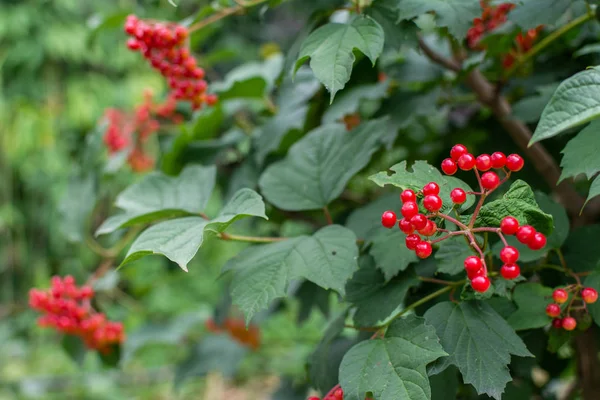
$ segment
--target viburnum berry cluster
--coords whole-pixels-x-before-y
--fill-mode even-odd
[[[546,244],[546,237],[529,225],[520,225],[518,220],[511,216],[503,217],[499,227],[474,227],[477,217],[487,197],[510,177],[511,173],[521,170],[525,164],[523,158],[517,154],[504,155],[501,151],[490,154],[482,154],[476,157],[463,145],[457,144],[451,149],[449,158],[442,161],[441,168],[446,175],[453,175],[459,170],[473,170],[479,183],[480,192],[468,192],[461,188],[451,189],[450,196],[452,203],[450,210],[465,203],[468,195],[480,196],[469,222],[462,222],[459,215],[455,218],[441,211],[444,205],[440,193],[440,186],[435,182],[430,182],[417,192],[407,188],[400,195],[402,205],[400,212],[402,218],[398,218],[395,212],[390,210],[384,212],[381,220],[383,227],[392,228],[397,224],[400,230],[406,234],[405,244],[408,249],[414,250],[418,258],[427,258],[433,253],[432,245],[457,235],[463,235],[477,255],[467,257],[464,261],[464,268],[474,290],[478,292],[486,292],[491,284],[482,246],[477,241],[474,233],[487,232],[497,233],[504,246],[499,255],[503,263],[500,272],[503,278],[510,280],[517,278],[520,274],[520,268],[517,264],[520,252],[514,247],[508,245],[505,235],[515,235],[518,241],[535,250],[542,249]],[[457,226],[459,230],[451,231],[437,227],[444,221],[451,222]],[[501,180],[498,173],[490,169],[503,170],[504,176]],[[438,232],[446,234],[434,240],[430,239]]]
[[[244,318],[226,318],[221,324],[217,324],[213,319],[208,319],[205,325],[208,331],[216,333],[221,333],[226,332],[236,341],[255,350],[260,347],[260,332],[258,327],[252,324],[246,328],[246,324]]]
[[[560,288],[554,290],[552,296],[554,302],[547,305],[546,310],[546,314],[553,319],[552,326],[556,328],[561,328],[570,331],[574,330],[577,326],[577,320],[574,315],[587,312],[587,304],[594,304],[598,299],[598,293],[595,289],[588,287],[583,287],[579,283]]]
[[[481,0],[480,3],[482,10],[482,16],[473,20],[473,26],[467,31],[467,43],[470,48],[476,50],[485,50],[485,48],[480,42],[482,38],[485,34],[493,31],[504,24],[507,20],[507,14],[516,6],[511,3],[503,3],[496,6],[490,5],[487,1]],[[503,57],[502,62],[503,67],[507,69],[511,67],[519,56],[528,52],[532,47],[536,39],[543,26],[540,26],[518,34],[515,39],[515,47],[507,54]]]
[[[38,325],[42,327],[50,327],[66,334],[79,336],[88,348],[97,350],[103,353],[109,353],[113,345],[124,342],[125,336],[122,323],[109,321],[103,313],[96,312],[91,305],[91,300],[94,296],[94,291],[91,286],[85,285],[78,287],[75,283],[75,279],[71,276],[60,277],[56,276],[51,279],[51,287],[47,290],[31,289],[29,295],[29,303],[30,307],[44,314],[38,320]]]
[[[133,51],[138,51],[148,60],[152,67],[159,71],[166,78],[171,89],[170,96],[176,100],[190,101],[194,110],[201,108],[203,104],[214,105],[217,100],[216,95],[206,93],[208,86],[204,79],[205,71],[197,63],[186,44],[189,33],[188,29],[181,25],[175,24],[140,20],[134,15],[129,15],[126,20],[124,28],[125,32],[132,37],[128,41],[126,46]]]
[[[142,172],[154,167],[154,159],[145,151],[144,146],[149,137],[160,130],[161,122],[182,123],[184,116],[176,111],[176,100],[170,96],[164,103],[154,103],[152,91],[146,90],[144,94],[144,102],[135,109],[133,113],[129,113],[113,108],[107,109],[104,116],[107,126],[104,136],[104,141],[110,153],[114,153],[129,148],[128,163],[135,172]]]

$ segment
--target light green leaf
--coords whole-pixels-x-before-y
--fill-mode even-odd
[[[435,258],[437,261],[437,272],[453,275],[460,273],[464,271],[464,259],[475,254],[470,247],[465,241],[463,237],[454,237],[441,242],[439,250],[435,253]]]
[[[590,54],[600,53],[600,43],[595,43],[593,44],[589,44],[584,46],[580,49],[573,53],[573,57],[575,57],[575,58]]]
[[[262,246],[254,246],[245,250],[226,264],[224,271],[233,271],[233,279],[231,291],[234,303],[245,313],[248,322],[257,311],[266,308],[275,298],[285,297],[290,280],[298,278],[305,278],[326,289],[333,289],[344,295],[344,285],[358,267],[357,263],[358,251],[355,235],[349,230],[337,225],[330,225],[318,231],[312,236],[302,236]]]
[[[502,219],[509,215],[515,217],[521,225],[527,224],[531,225],[539,231],[547,235],[552,232],[554,225],[552,215],[546,213],[541,210],[537,204],[534,194],[530,186],[522,180],[517,180],[511,185],[509,189],[501,198],[485,204],[481,209],[476,221],[476,226],[486,226],[499,227]]]
[[[400,20],[412,19],[413,18],[429,12],[435,12],[437,24],[443,27],[447,27],[450,33],[457,39],[462,40],[471,26],[474,18],[479,17],[482,11],[479,0],[400,0],[398,6]]]
[[[585,174],[588,179],[591,179],[596,173],[600,171],[600,153],[598,150],[598,143],[600,143],[600,120],[594,120],[574,137],[570,140],[562,151],[563,157],[561,161],[562,172],[558,182],[570,177],[574,177],[580,174]]]
[[[400,272],[406,270],[411,263],[418,261],[416,254],[405,246],[405,241],[406,235],[398,229],[394,229],[390,230],[382,227],[380,233],[372,239],[372,245],[369,252],[373,257],[377,266],[384,274],[386,281],[388,281]]]
[[[506,384],[512,380],[508,367],[512,355],[524,357],[532,356],[521,339],[500,315],[484,302],[469,301],[456,304],[449,302],[439,303],[428,310],[424,315],[427,322],[435,327],[437,334],[440,338],[442,346],[450,356],[439,360],[432,368],[431,374],[439,373],[452,364],[458,367],[463,377],[465,383],[473,385],[479,394],[486,394],[496,399],[500,400]]]
[[[349,24],[329,23],[312,32],[303,42],[295,67],[296,71],[307,59],[311,58],[310,65],[315,75],[331,94],[330,98],[332,102],[336,93],[343,88],[350,78],[355,57],[353,53],[353,49],[358,49],[370,59],[373,65],[382,52],[384,41],[384,33],[382,28],[376,21],[369,17],[364,16],[355,18]]]
[[[584,204],[584,206],[593,198],[600,195],[600,176],[597,176],[592,182],[589,192],[588,196]]]
[[[570,222],[565,208],[546,194],[541,192],[536,192],[535,197],[538,204],[543,211],[553,216],[554,228],[552,232],[547,238],[547,248],[560,248],[567,238],[570,230]]]
[[[322,121],[323,124],[338,122],[346,115],[354,113],[358,110],[362,100],[375,100],[380,99],[386,96],[387,89],[389,85],[389,81],[385,81],[374,84],[361,85],[353,87],[341,93],[324,113]]]
[[[580,72],[569,78],[561,83],[545,108],[531,140],[530,145],[536,142],[553,137],[562,132],[590,121],[600,116],[600,68],[594,67]]]
[[[402,190],[411,189],[417,192],[422,190],[423,186],[430,182],[437,182],[440,187],[440,197],[442,198],[444,206],[441,210],[446,210],[452,207],[453,203],[451,202],[450,193],[453,189],[458,187],[462,188],[466,191],[473,191],[466,183],[455,177],[447,177],[443,176],[438,169],[432,166],[425,161],[419,160],[414,162],[410,170],[407,167],[407,162],[403,161],[390,167],[388,171],[382,171],[368,178],[383,188],[386,184],[401,188]],[[473,205],[475,199],[475,195],[467,195],[467,201],[462,205],[461,209],[466,209]]]
[[[253,62],[244,64],[234,69],[228,73],[223,81],[211,83],[211,90],[219,94],[220,100],[226,100],[234,98],[261,98],[272,89],[275,81],[282,71],[284,60],[283,54],[275,54],[268,58],[263,63]]]
[[[195,165],[185,168],[178,177],[171,177],[158,172],[153,172],[147,175],[140,181],[127,188],[117,197],[115,205],[125,212],[109,218],[97,229],[96,235],[106,234],[120,228],[137,224],[153,222],[162,219],[198,214],[204,210],[209,199],[215,184],[216,170],[215,166],[205,167]]]
[[[185,217],[161,222],[142,232],[133,243],[121,265],[135,261],[147,255],[156,254],[164,255],[172,261],[177,263],[183,270],[187,272],[187,265],[197,252],[204,240],[206,233],[213,234],[223,232],[230,225],[237,220],[244,217],[255,216],[267,219],[264,208],[264,204],[260,195],[249,189],[240,189],[222,210],[216,218],[209,220],[199,217]]]
[[[524,283],[516,286],[513,295],[513,300],[517,305],[518,309],[507,320],[513,329],[518,330],[523,330],[539,328],[546,326],[551,322],[551,318],[546,315],[545,310],[546,306],[551,302],[550,298],[553,290],[538,283]]]
[[[393,314],[398,307],[402,306],[407,293],[412,286],[416,286],[419,282],[413,272],[406,272],[403,276],[386,283],[385,277],[375,266],[374,260],[368,256],[364,256],[359,260],[360,268],[346,285],[346,300],[354,304],[357,308],[354,317],[355,324],[359,326],[374,326],[384,321]]]
[[[540,25],[547,25],[554,26],[566,12],[575,2],[574,0],[521,0],[513,10],[508,15],[508,20],[513,22],[524,30],[535,28]]]
[[[344,357],[340,366],[340,384],[344,392],[344,399],[351,400],[363,400],[367,392],[371,392],[377,400],[429,400],[431,396],[431,390],[426,370],[426,365],[447,354],[442,348],[433,328],[425,323],[424,319],[413,315],[403,319],[397,320],[388,328],[385,339],[375,339],[362,342],[354,346]]]
[[[322,208],[334,200],[341,194],[349,180],[368,163],[372,155],[380,146],[380,138],[385,132],[386,118],[365,122],[349,133],[341,124],[325,125],[314,130],[291,147],[286,158],[269,166],[260,178],[259,184],[266,199],[280,209],[294,211],[318,209]]]

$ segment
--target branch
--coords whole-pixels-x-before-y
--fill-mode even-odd
[[[229,234],[225,232],[218,234],[217,238],[218,237],[223,240],[230,241],[234,241],[250,243],[270,243],[282,241],[288,239],[284,237],[264,237],[246,236]]]
[[[238,5],[222,9],[216,13],[194,24],[189,28],[189,32],[193,32],[201,29],[211,24],[229,16],[237,13],[251,7],[258,5],[269,0],[259,0],[241,1],[241,0],[236,2]]]
[[[528,147],[532,134],[531,130],[523,122],[511,118],[512,110],[510,105],[506,98],[496,91],[494,85],[476,68],[466,75],[466,83],[476,95],[478,100],[481,104],[490,108],[495,116],[514,141],[531,162],[533,166],[542,177],[546,183],[558,197],[561,203],[578,224],[595,219],[600,213],[600,199],[596,198],[590,201],[584,210],[583,217],[579,219],[579,214],[585,201],[583,197],[579,195],[570,182],[564,181],[557,185],[561,172],[559,167],[549,152],[538,142]],[[461,70],[456,60],[452,61],[438,54],[427,45],[423,40],[419,40],[419,44],[424,53],[434,62],[454,71]]]

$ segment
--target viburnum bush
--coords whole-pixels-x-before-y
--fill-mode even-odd
[[[159,102],[149,91],[133,112],[109,109],[99,125],[111,168],[120,155],[139,176],[110,202],[116,207],[90,207],[87,244],[111,267],[143,271],[147,256],[156,255],[183,274],[205,265],[209,252],[225,254],[220,281],[228,286],[226,300],[204,324],[208,339],[191,336],[199,348],[177,367],[176,381],[207,373],[206,367],[228,362],[227,373],[234,374],[244,356],[268,353],[269,338],[261,329],[279,315],[297,315],[300,324],[317,314],[324,322],[322,340],[312,349],[299,352],[305,365],[286,375],[277,399],[294,394],[312,400],[386,400],[555,398],[561,385],[575,398],[597,399],[600,388],[597,333],[600,322],[599,215],[600,173],[600,83],[597,6],[594,1],[536,0],[501,2],[470,0],[386,0],[301,3],[300,8],[310,16],[288,42],[262,46],[261,59],[235,67],[210,65],[211,36],[221,22],[232,29],[250,13],[280,21],[297,11],[292,1],[241,0],[221,5],[213,4],[176,23],[131,15],[122,20],[121,45],[140,55],[140,65],[164,77],[165,93]],[[51,292],[31,291],[31,307],[45,313],[40,323],[83,338],[88,346],[104,352],[109,344],[123,344],[124,332],[90,309],[90,296],[68,278],[53,281]],[[235,343],[211,342],[218,335],[227,335]],[[92,331],[83,326],[91,319],[103,321]]]

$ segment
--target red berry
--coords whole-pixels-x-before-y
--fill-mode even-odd
[[[553,327],[557,329],[562,328],[562,319],[558,318],[554,319],[553,318],[552,325]]]
[[[401,200],[403,203],[410,202],[416,202],[416,195],[414,191],[410,189],[407,189],[403,191],[400,196]]]
[[[397,218],[396,214],[392,211],[387,211],[383,212],[381,219],[382,225],[387,228],[391,228],[395,226],[397,219]]]
[[[426,195],[438,195],[440,191],[439,185],[434,182],[430,182],[423,187],[423,194]]]
[[[419,230],[424,229],[427,225],[428,220],[426,216],[422,214],[417,214],[410,219],[410,223],[413,225],[416,230]]]
[[[471,271],[467,270],[467,276],[469,280],[473,280],[475,278],[479,276],[484,276],[486,275],[484,270],[485,269],[481,268],[475,271]]]
[[[429,242],[421,241],[422,242],[418,243],[415,249],[416,254],[419,258],[424,259],[428,257],[432,254],[432,248],[430,243]]]
[[[428,210],[432,212],[436,212],[440,210],[441,209],[443,204],[441,199],[439,196],[435,195],[426,195],[423,201],[423,206]]]
[[[451,191],[450,196],[451,199],[453,203],[458,204],[463,204],[466,200],[466,193],[463,189],[459,188],[456,188]]]
[[[401,209],[401,213],[403,217],[409,219],[415,215],[419,212],[417,203],[413,201],[410,201],[403,204]]]
[[[532,226],[528,225],[523,225],[518,228],[516,235],[518,241],[524,244],[528,244],[531,239],[535,235],[536,231]]]
[[[421,239],[418,235],[414,234],[411,234],[406,237],[405,242],[407,248],[411,250],[415,250],[417,246],[421,241]]]
[[[514,171],[514,172],[518,171],[522,169],[524,165],[524,161],[522,157],[520,155],[516,154],[510,154],[510,155],[506,157],[506,166],[510,171]]]
[[[507,235],[512,235],[516,233],[518,231],[519,227],[519,223],[517,219],[511,216],[506,216],[501,222],[500,227],[503,233]]]
[[[559,305],[554,303],[550,303],[552,304],[548,304],[546,308],[546,313],[549,317],[554,318],[555,318],[559,317],[561,313],[561,309]]]
[[[576,328],[577,324],[576,320],[572,317],[566,317],[562,319],[562,326],[564,330],[570,331],[574,330]]]
[[[481,177],[481,181],[483,188],[489,190],[493,190],[499,186],[500,180],[497,174],[494,172],[488,171],[490,172],[485,172]]]
[[[519,252],[515,247],[511,246],[505,246],[500,252],[500,258],[504,263],[509,264],[515,263],[518,260],[519,256]]]
[[[129,49],[134,51],[139,50],[142,46],[142,45],[138,40],[134,38],[129,38],[131,39],[128,39],[126,44]]]
[[[509,280],[511,280],[517,278],[520,274],[520,267],[516,264],[512,263],[510,264],[506,264],[502,266],[500,272],[504,279]]]
[[[486,154],[481,154],[483,155],[479,155],[476,159],[476,168],[480,171],[487,171],[492,167],[490,155]]]
[[[567,292],[563,289],[555,289],[552,295],[553,299],[556,303],[561,304],[565,303],[568,299],[569,296]]]
[[[207,95],[206,96],[206,103],[210,106],[211,106],[215,105],[218,101],[218,96],[215,94],[209,94]]]
[[[432,236],[436,233],[437,229],[437,226],[434,221],[428,220],[425,228],[419,230],[419,233],[427,237]]]
[[[401,219],[398,224],[401,231],[405,233],[406,234],[410,234],[414,232],[415,231],[415,227],[413,225],[409,220],[405,219]]]
[[[458,145],[453,146],[450,152],[451,159],[454,161],[458,161],[461,156],[467,153],[468,153],[468,151],[467,147],[461,144],[456,144]]]
[[[481,269],[482,269],[482,261],[479,257],[473,256],[468,256],[464,261],[464,266],[466,271],[469,272],[475,272]]]
[[[491,160],[492,168],[498,169],[504,167],[506,163],[506,156],[501,152],[496,152],[491,155]]]
[[[527,244],[530,249],[535,250],[539,250],[543,248],[546,245],[547,241],[546,236],[539,232],[536,232],[530,239]]]
[[[457,172],[458,168],[456,164],[451,158],[446,158],[448,159],[444,159],[441,165],[441,168],[443,172],[447,175],[453,175]]]
[[[588,288],[584,288],[581,292],[581,296],[585,303],[590,304],[594,303],[597,301],[598,297],[598,293],[595,289],[587,287]]]
[[[341,388],[337,388],[334,393],[334,398],[335,396],[336,400],[343,400],[344,394],[342,389]]]
[[[491,284],[489,279],[485,276],[477,276],[471,280],[471,285],[474,290],[478,292],[482,293],[488,290]]]
[[[458,166],[461,170],[465,170],[465,171],[473,169],[476,163],[475,157],[472,154],[468,153],[463,155],[459,158],[457,162]]]

